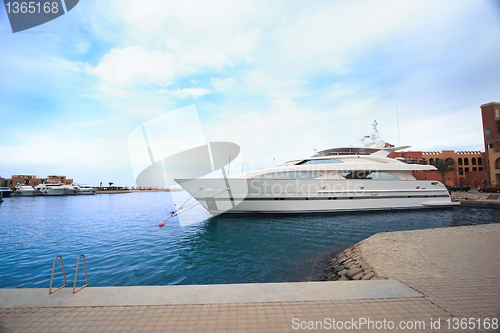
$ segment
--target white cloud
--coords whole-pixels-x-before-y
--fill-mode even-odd
[[[79,73],[83,71],[84,66],[83,62],[79,61],[72,62],[65,59],[53,58],[53,65],[58,68],[63,70],[72,72]]]
[[[102,60],[96,67],[87,69],[87,72],[97,76],[104,82],[114,86],[125,86],[130,84],[145,83],[153,83],[166,86],[170,85],[175,72],[182,69],[174,66],[172,54],[159,51],[149,51],[137,46],[130,46],[132,47],[115,48],[105,55]]]
[[[70,126],[75,127],[93,127],[107,123],[111,121],[111,122],[122,119],[122,116],[118,115],[114,115],[109,117],[100,119],[91,120],[83,122],[74,123],[70,124]]]
[[[212,78],[210,81],[210,83],[216,90],[220,92],[224,92],[228,90],[236,81],[236,79],[232,78],[223,79],[217,78]]]
[[[171,90],[160,90],[158,91],[180,99],[193,98],[197,99],[202,96],[211,92],[210,90],[202,88],[184,88],[182,89],[178,88],[180,89],[169,91]]]
[[[27,135],[19,136],[17,145],[2,146],[2,155],[6,165],[15,165],[30,164],[54,166],[79,167],[107,168],[111,169],[117,165],[128,163],[128,152],[120,148],[115,140],[111,143],[104,143],[105,140],[97,139],[96,141],[82,142],[62,139],[54,135],[32,135]]]

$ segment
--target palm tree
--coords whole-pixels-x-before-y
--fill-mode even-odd
[[[446,160],[445,160],[438,158],[434,161],[431,161],[431,164],[436,167],[437,170],[432,170],[438,172],[441,176],[441,181],[444,185],[445,183],[445,177],[446,173],[450,172],[455,170],[455,162],[450,158]]]

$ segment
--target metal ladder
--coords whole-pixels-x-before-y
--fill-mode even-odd
[[[51,277],[50,283],[49,294],[50,295],[67,286],[66,278],[64,268],[63,259],[61,255],[57,255],[54,260]],[[88,279],[85,256],[82,253],[78,258],[75,272],[75,276],[73,288],[73,295],[84,288],[89,286]],[[63,276],[64,280],[64,285],[53,291],[52,292],[52,287],[53,281],[56,262],[57,258],[60,258],[62,269]],[[86,284],[75,291],[76,287],[77,276],[79,264],[79,261],[82,256],[83,258],[84,268],[85,272]]]

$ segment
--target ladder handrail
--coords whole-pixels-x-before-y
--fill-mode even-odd
[[[51,277],[49,291],[49,295],[56,292],[61,289],[67,286],[64,268],[63,261],[63,259],[61,255],[59,255],[54,258],[54,259]],[[58,257],[59,257],[61,261],[62,271],[64,279],[64,285],[60,287],[56,290],[52,292],[52,287],[54,275],[56,261]]]
[[[78,258],[76,267],[74,283],[73,290],[73,294],[83,289],[84,288],[89,286],[87,272],[85,256],[82,253]],[[79,264],[80,257],[83,257],[84,266],[86,282],[86,285],[83,286],[76,291],[75,290],[76,286],[77,276]]]

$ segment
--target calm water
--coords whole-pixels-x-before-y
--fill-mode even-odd
[[[348,214],[266,216],[218,216],[192,226],[182,228],[175,222],[161,229],[157,225],[174,208],[169,192],[84,196],[19,198],[7,198],[0,206],[0,288],[23,287],[48,287],[54,257],[59,254],[63,256],[69,285],[73,282],[77,256],[83,253],[87,259],[90,286],[114,286],[236,283],[303,281],[314,279],[314,273],[321,271],[331,255],[377,232],[490,223],[500,222],[500,210],[456,207],[452,209]],[[61,284],[61,274],[56,274],[56,285]],[[83,267],[80,266],[79,281],[83,281]]]

